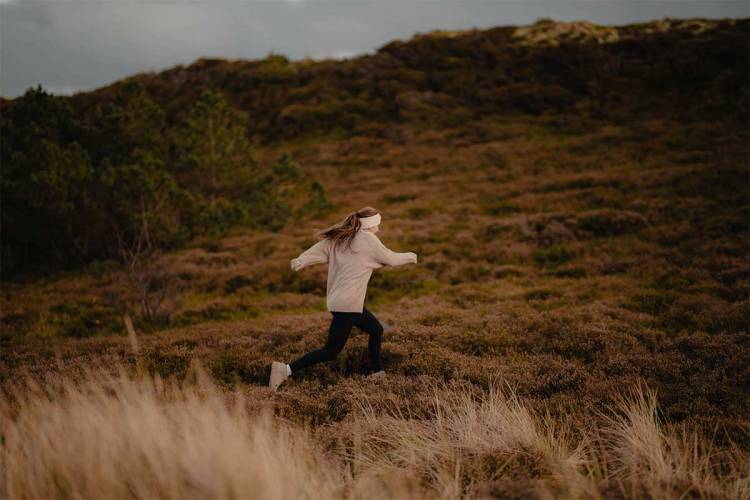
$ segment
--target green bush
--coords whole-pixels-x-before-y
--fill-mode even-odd
[[[241,202],[234,202],[222,197],[217,199],[212,204],[202,200],[195,208],[196,214],[194,222],[198,233],[213,238],[219,238],[225,236],[232,227],[242,222],[246,222],[250,216],[250,208]]]
[[[281,83],[290,81],[295,79],[297,75],[296,67],[290,63],[286,56],[278,54],[269,54],[265,59],[261,60],[259,65],[257,66],[252,74],[253,78],[268,83]]]

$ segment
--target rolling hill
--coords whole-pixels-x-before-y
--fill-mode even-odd
[[[204,89],[219,92],[241,116],[257,164],[267,165],[282,157],[293,159],[299,173],[280,178],[307,204],[313,180],[325,189],[325,204],[297,206],[274,227],[236,223],[218,237],[200,233],[179,245],[166,246],[133,272],[112,256],[47,269],[41,276],[3,280],[0,380],[10,393],[25,373],[75,379],[92,366],[191,380],[198,362],[219,386],[210,404],[221,408],[222,395],[242,394],[249,410],[267,409],[296,429],[306,428],[325,460],[339,460],[341,474],[319,493],[354,497],[375,483],[387,496],[608,497],[741,496],[748,493],[746,472],[750,459],[750,221],[748,92],[750,19],[668,20],[614,27],[542,20],[530,26],[456,32],[433,32],[386,44],[373,54],[340,61],[290,61],[280,54],[253,61],[205,59],[63,99],[74,116],[89,117],[134,82],[163,113],[162,130],[179,126]],[[293,274],[288,262],[315,241],[313,232],[368,204],[382,211],[381,240],[393,250],[417,252],[420,265],[377,271],[369,284],[367,305],[387,325],[383,347],[386,382],[367,380],[366,335],[355,334],[337,360],[292,377],[275,395],[265,387],[271,360],[289,361],[324,342],[330,316],[325,310],[325,265]],[[622,406],[622,397],[639,386],[656,391],[651,407],[648,397]],[[178,172],[179,152],[167,143],[161,165],[165,171]],[[502,434],[524,422],[536,430],[533,439]],[[175,177],[180,186],[199,185],[201,170]],[[139,334],[135,348],[122,323],[128,311]],[[0,104],[5,120],[23,105],[23,97]],[[473,429],[450,441],[451,423]],[[492,391],[505,384],[518,399],[504,399]],[[490,397],[484,403],[460,399],[460,394]],[[173,494],[217,494],[197,487]],[[20,143],[5,144],[4,159],[15,153]],[[434,405],[444,399],[446,421]],[[305,491],[303,481],[290,494]]]

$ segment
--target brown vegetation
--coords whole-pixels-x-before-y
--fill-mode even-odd
[[[297,137],[279,146],[259,145],[255,154],[263,164],[288,151],[304,172],[322,183],[335,210],[324,219],[301,218],[277,232],[237,227],[221,239],[198,239],[182,250],[161,254],[155,287],[170,287],[159,320],[134,315],[141,356],[134,355],[122,321],[121,305],[135,299],[124,268],[112,261],[95,262],[82,272],[61,273],[29,283],[3,283],[0,382],[10,397],[3,409],[2,496],[236,496],[253,490],[259,496],[365,496],[379,490],[383,496],[747,498],[750,444],[750,227],[748,123],[728,110],[722,93],[712,103],[727,114],[694,113],[689,121],[664,112],[622,110],[617,119],[581,111],[478,115],[456,125],[437,111],[444,95],[419,93],[401,97],[404,104],[445,118],[439,127],[413,119],[381,124],[374,113],[369,133],[347,137]],[[325,310],[325,266],[293,274],[288,261],[316,240],[313,234],[360,206],[374,206],[383,214],[380,236],[390,248],[420,254],[419,266],[378,270],[371,280],[366,303],[386,325],[383,348],[386,381],[366,380],[366,336],[354,334],[337,361],[292,376],[276,394],[265,388],[271,360],[290,360],[323,343],[330,316]],[[422,44],[465,43],[461,36],[390,45],[377,57],[423,50]],[[26,373],[58,380],[48,395],[14,389]],[[94,364],[115,377],[80,374]],[[91,457],[98,456],[104,472],[94,481]],[[673,42],[694,35],[688,29],[669,34]],[[180,389],[159,385],[159,377],[184,384]],[[191,367],[198,361],[211,377],[197,376]],[[264,420],[255,410],[266,407],[277,418]]]

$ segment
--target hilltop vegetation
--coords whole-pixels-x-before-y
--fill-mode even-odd
[[[180,455],[185,429],[255,429],[233,449],[206,430],[195,438],[224,460],[268,454],[268,442],[285,442],[273,459],[291,468],[258,473],[265,492],[295,494],[307,478],[318,477],[324,494],[356,496],[376,486],[389,496],[610,497],[747,497],[750,459],[750,193],[748,189],[748,19],[664,21],[617,27],[542,21],[530,27],[425,34],[383,46],[376,54],[343,61],[289,61],[277,54],[260,61],[203,60],[156,74],[143,74],[92,93],[57,99],[36,91],[3,106],[3,244],[40,245],[39,233],[95,246],[112,244],[116,233],[92,214],[139,233],[144,218],[109,186],[147,186],[155,204],[165,176],[178,196],[152,210],[165,235],[181,230],[182,239],[154,238],[154,254],[134,268],[90,254],[65,273],[49,258],[50,277],[3,282],[0,381],[10,394],[4,433],[17,431],[49,458],[25,422],[48,422],[50,430],[83,411],[119,416],[141,408],[179,417],[159,453],[146,438],[132,445],[147,457]],[[366,336],[355,334],[337,361],[294,376],[274,395],[265,388],[271,360],[290,360],[323,343],[330,316],[325,310],[325,266],[292,273],[288,261],[314,241],[313,233],[365,204],[382,210],[381,238],[391,249],[418,252],[420,265],[378,271],[371,280],[367,304],[386,323],[383,351],[388,380],[367,381]],[[86,494],[229,495],[244,485],[235,475],[207,479],[175,466],[168,475],[175,490],[155,480],[139,491],[116,473],[108,483],[91,482]],[[67,493],[85,477],[53,467],[35,470],[63,482],[18,482],[0,492]],[[12,389],[25,373],[56,378],[76,390],[49,398]],[[202,141],[206,112],[219,109],[226,118],[219,163]],[[165,393],[147,374],[184,381],[185,389]],[[27,457],[5,442],[1,455],[24,471]],[[129,434],[105,425],[101,419],[95,430],[121,444]],[[195,362],[205,367],[220,392],[195,380]],[[258,408],[267,408],[282,421],[280,430],[255,417]],[[121,318],[128,311],[139,333],[136,345],[129,341]],[[42,123],[49,126],[43,148],[26,137]],[[243,216],[211,215],[220,198]],[[140,462],[133,453],[129,466],[145,478],[152,462]],[[119,364],[139,381],[107,378]],[[103,185],[103,164],[118,176],[126,181]],[[241,393],[247,413],[227,413]],[[60,120],[37,119],[36,102]],[[6,222],[6,202],[24,216]],[[129,88],[135,100],[111,100]],[[125,398],[96,388],[98,379]],[[25,488],[23,484],[51,484],[51,490]],[[141,123],[156,123],[159,134],[140,127]],[[70,190],[57,190],[61,171]],[[79,377],[91,365],[104,372]],[[101,116],[118,116],[111,129]]]
[[[604,119],[618,123],[658,113],[676,120],[693,121],[734,119],[741,124],[746,117],[748,60],[744,51],[748,20],[664,20],[618,27],[597,27],[589,23],[558,23],[542,20],[529,27],[509,26],[463,32],[433,32],[386,44],[375,53],[342,61],[292,61],[276,53],[261,60],[245,61],[202,59],[189,66],[177,66],[161,73],[136,75],[172,120],[179,117],[204,87],[220,88],[237,107],[249,113],[248,130],[256,142],[279,144],[290,139],[326,133],[341,137],[364,136],[398,140],[398,125],[407,123],[435,128],[454,128],[487,117],[550,114]],[[73,98],[83,109],[109,96],[115,88],[105,88],[91,94],[81,94]]]

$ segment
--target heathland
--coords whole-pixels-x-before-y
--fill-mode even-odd
[[[176,497],[561,497],[746,498],[750,496],[750,353],[749,20],[667,20],[613,27],[542,20],[531,26],[420,34],[351,60],[291,61],[278,53],[256,61],[203,60],[157,73],[141,74],[92,92],[57,98],[38,88],[13,101],[2,101],[2,249],[1,348],[0,497]],[[325,309],[325,265],[293,273],[288,262],[315,241],[314,232],[369,204],[382,212],[381,240],[393,250],[417,252],[419,265],[377,270],[370,283],[366,304],[386,325],[383,348],[386,379],[368,380],[367,336],[356,331],[338,359],[293,376],[275,394],[266,387],[271,360],[289,361],[324,342],[330,316]]]

